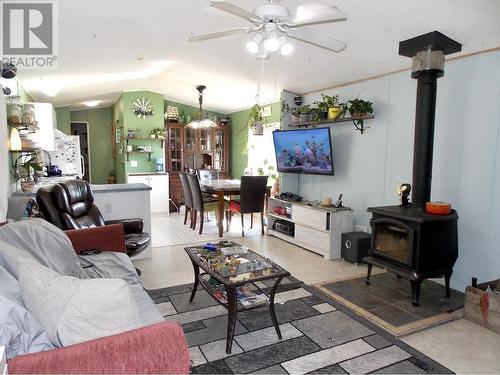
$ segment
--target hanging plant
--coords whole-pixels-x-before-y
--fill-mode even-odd
[[[259,104],[255,104],[250,110],[245,127],[246,128],[248,128],[252,130],[254,135],[262,135],[265,122],[262,115],[262,108]]]

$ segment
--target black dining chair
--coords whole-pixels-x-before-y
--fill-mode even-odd
[[[203,230],[203,224],[204,222],[203,217],[205,212],[216,211],[217,224],[219,221],[224,219],[221,217],[217,217],[218,205],[218,198],[210,195],[205,197],[202,193],[199,181],[197,175],[193,174],[187,174],[188,179],[192,195],[193,209],[193,222],[192,229],[195,230],[197,221],[197,213],[199,212],[200,219],[200,223],[199,234],[202,234]],[[227,206],[227,202],[224,202],[226,212]]]
[[[244,214],[251,213],[251,229],[253,226],[253,213],[261,213],[261,226],[262,234],[264,234],[264,205],[266,193],[268,176],[241,176],[240,200],[231,200],[229,203],[229,213],[228,217],[229,223],[228,228],[231,222],[232,213],[235,212],[240,213],[241,217],[242,232],[242,236],[244,236]]]
[[[205,180],[218,180],[219,178],[219,170],[217,169],[199,169],[195,171],[200,181]]]
[[[190,228],[192,227],[193,223],[193,203],[192,194],[187,175],[188,174],[184,172],[180,172],[179,175],[182,187],[184,200],[185,210],[184,226],[187,222],[188,214],[189,211],[190,221]]]

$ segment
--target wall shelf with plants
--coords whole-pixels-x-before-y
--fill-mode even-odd
[[[350,100],[345,103],[340,103],[338,95],[331,96],[322,94],[322,100],[313,102],[313,104],[291,108],[285,104],[284,110],[291,113],[292,117],[292,123],[288,126],[295,127],[314,127],[328,124],[352,121],[356,130],[363,134],[365,130],[364,121],[374,118],[373,113],[373,103],[357,98]],[[345,116],[348,111],[351,116]]]
[[[126,153],[127,163],[129,160],[129,154],[134,153],[144,154],[148,154],[148,161],[151,161],[151,157],[152,151],[145,151],[134,150],[130,151],[126,151]]]

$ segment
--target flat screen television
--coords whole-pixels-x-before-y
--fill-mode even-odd
[[[327,175],[334,175],[331,141],[329,128],[312,128],[310,129],[278,130],[273,132],[273,137],[278,171],[285,173],[297,173]]]

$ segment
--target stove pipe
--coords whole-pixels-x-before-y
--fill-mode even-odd
[[[415,124],[412,192],[412,206],[416,208],[423,208],[426,202],[430,201],[431,187],[434,131],[436,100],[437,78],[444,76],[444,55],[461,51],[461,45],[437,31],[434,31],[399,43],[399,54],[413,58],[411,77],[418,80],[417,89]]]

